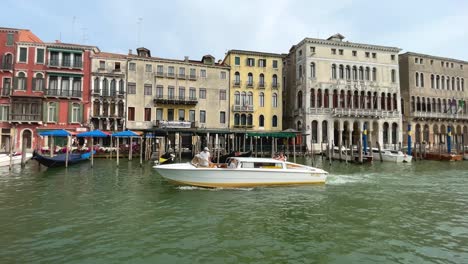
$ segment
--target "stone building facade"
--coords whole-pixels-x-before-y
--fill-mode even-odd
[[[365,128],[370,142],[378,142],[389,147],[402,142],[402,130],[401,107],[398,72],[398,58],[399,48],[356,43],[345,41],[343,35],[337,34],[327,39],[306,38],[291,48],[285,62],[285,80],[286,84],[284,106],[285,126],[292,127],[308,135],[307,147],[316,150],[320,150],[320,143],[347,144],[357,145]]]

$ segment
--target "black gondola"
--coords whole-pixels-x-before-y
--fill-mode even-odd
[[[59,154],[53,157],[42,155],[35,151],[34,150],[32,159],[36,160],[41,164],[47,167],[65,167],[66,159],[66,154]],[[91,153],[87,152],[82,154],[69,153],[68,162],[68,166],[76,164],[82,161],[89,160]]]

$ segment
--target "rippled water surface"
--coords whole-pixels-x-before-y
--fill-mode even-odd
[[[468,263],[468,162],[448,163],[426,161],[412,164],[377,163],[366,166],[359,166],[333,163],[332,167],[318,160],[318,165],[331,173],[326,185],[318,186],[230,189],[209,189],[173,186],[155,173],[149,163],[140,168],[138,161],[121,163],[119,168],[110,160],[97,160],[94,169],[87,162],[67,169],[39,169],[36,163],[31,161],[24,170],[18,167],[11,172],[6,168],[0,168],[0,263],[257,263]],[[310,160],[297,159],[299,163],[311,164]]]

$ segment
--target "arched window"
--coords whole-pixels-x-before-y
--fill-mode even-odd
[[[248,92],[247,97],[247,105],[249,105],[249,106],[253,105],[253,94],[252,92]]]
[[[240,74],[239,72],[235,72],[235,76],[234,85],[240,85]]]
[[[246,116],[247,115],[243,114],[241,116],[241,125],[244,126],[247,124]]]
[[[264,107],[265,101],[264,94],[262,91],[259,95],[259,99],[260,107]]]
[[[420,82],[419,74],[417,71],[415,74],[416,87],[419,87],[419,80]]]
[[[461,78],[461,90],[464,91],[464,78]]]
[[[316,100],[315,89],[311,89],[310,92],[310,107],[315,108],[315,107],[316,103],[315,105]]]
[[[315,78],[316,76],[316,71],[315,64],[313,61],[310,65],[311,72],[310,72],[311,74],[311,78]]]
[[[277,117],[275,114],[272,119],[272,127],[277,127],[278,126],[277,121]]]
[[[274,88],[278,87],[278,78],[276,74],[273,74],[272,81],[272,85]]]
[[[347,65],[346,68],[346,79],[349,80],[351,79],[351,70],[349,65]]]
[[[332,64],[332,66],[331,71],[332,69],[331,73],[332,79],[336,79],[337,77],[336,72],[337,68],[336,70],[336,64]]]
[[[116,83],[115,79],[113,79],[111,80],[110,89],[110,95],[112,96],[116,96]]]
[[[301,78],[302,76],[302,65],[299,65],[298,70],[298,78]]]
[[[26,90],[26,74],[22,72],[20,72],[19,74],[18,72],[17,79],[17,83],[15,88],[19,90]]]
[[[97,76],[94,80],[94,93],[100,93],[100,81],[98,77]]]
[[[45,86],[44,83],[45,85],[44,77],[42,73],[37,73],[33,81],[33,90],[38,91],[43,91]]]
[[[436,77],[436,89],[440,89],[440,77],[438,74]]]
[[[119,94],[124,94],[125,89],[124,86],[124,82],[125,81],[121,80],[119,82]]]
[[[103,104],[103,116],[108,116],[109,112],[109,103],[106,101],[104,101]]]
[[[260,87],[264,87],[265,85],[265,80],[264,75],[262,72],[259,76],[259,85]]]
[[[102,95],[104,96],[108,96],[108,82],[107,78],[104,78],[103,82],[101,83],[103,84],[102,91]]]
[[[264,117],[265,116],[261,115],[259,117],[259,127],[264,127]]]
[[[452,89],[450,87],[450,77],[447,76],[446,78],[446,82],[447,90],[448,90]]]
[[[248,84],[249,86],[253,86],[253,74],[249,72],[248,75]]]
[[[455,77],[452,77],[452,90],[455,90],[456,89],[455,82]]]
[[[354,65],[352,69],[353,75],[353,80],[358,80],[358,78],[357,67],[355,66]]]
[[[124,105],[123,101],[119,101],[118,106],[118,115],[119,117],[123,117],[124,115]]]
[[[302,108],[302,91],[299,91],[297,95],[297,106],[298,108]]]
[[[240,105],[240,92],[236,91],[238,92],[235,92],[234,96],[235,98],[235,105]]]
[[[393,69],[391,71],[391,79],[392,83],[396,83],[396,71],[397,70]]]
[[[244,92],[242,92],[241,95],[241,105],[243,106],[247,105],[246,97],[246,93]]]
[[[431,88],[434,89],[435,88],[434,81],[435,83],[434,74],[431,74]]]
[[[339,65],[339,77],[340,79],[344,79],[344,66],[343,65]]]
[[[460,91],[461,89],[460,82],[460,78],[458,77],[456,78],[457,82],[457,91]]]
[[[253,119],[252,114],[248,114],[247,117],[247,124],[248,126],[252,126],[253,124]]]
[[[28,149],[32,148],[32,134],[30,130],[28,129],[23,131],[22,140],[27,143],[25,145]]]
[[[441,76],[441,89],[444,90],[445,90],[445,82],[446,84],[445,80],[445,76]]]
[[[364,80],[364,70],[362,66],[360,67],[359,68],[359,80]]]
[[[278,105],[278,101],[277,94],[275,93],[273,93],[272,98],[272,105],[275,109]]]
[[[370,79],[370,68],[368,67],[366,67],[365,74],[365,80],[369,81]]]
[[[239,126],[240,124],[240,116],[237,112],[234,116],[234,124],[235,126]]]
[[[377,79],[377,69],[374,67],[372,71],[372,81],[376,81]]]
[[[94,116],[98,116],[102,115],[100,113],[100,101],[96,99],[93,103],[93,114]]]

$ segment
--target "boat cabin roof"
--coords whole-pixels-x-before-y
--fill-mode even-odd
[[[234,159],[240,162],[254,162],[263,163],[267,162],[272,163],[272,162],[277,163],[283,163],[283,161],[271,158],[261,158],[243,157],[231,157],[227,160],[234,160]]]

